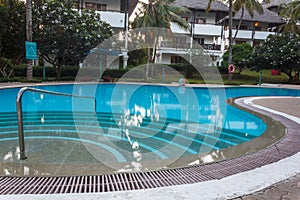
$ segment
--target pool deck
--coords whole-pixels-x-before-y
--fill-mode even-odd
[[[0,196],[0,199],[84,199],[142,199],[197,199],[236,199],[240,200],[261,199],[300,199],[300,152],[279,160],[278,162],[269,164],[256,169],[229,176],[216,181],[211,181],[181,186],[174,186],[163,188],[150,189],[110,193],[92,194],[82,194],[50,195],[8,195]],[[300,127],[300,98],[287,97],[273,98],[263,97],[265,98],[255,98],[248,102],[249,107],[254,106],[263,113],[268,115],[272,112],[272,118],[279,115],[280,113],[283,114],[280,119],[285,118],[290,119],[285,123],[292,124],[290,120],[293,119],[299,122],[295,122],[293,126],[298,129],[293,130],[296,134],[300,133],[299,128]],[[246,177],[254,177],[260,175],[262,180],[256,179],[265,183],[260,186],[253,186],[251,190],[243,191],[244,188],[238,188],[242,185],[251,185],[250,178],[248,180]],[[286,85],[262,85],[266,87],[287,88],[300,89],[300,86]],[[211,192],[215,194],[211,196],[201,195],[201,191],[206,191],[207,195]],[[267,177],[273,177],[275,180],[267,180]],[[244,104],[249,98],[241,100]],[[221,193],[226,190],[227,194],[223,194]],[[223,186],[217,185],[222,182]],[[219,190],[219,195],[215,192]],[[267,108],[264,110],[260,110],[263,108]],[[224,188],[228,185],[228,189]],[[281,172],[283,175],[279,176]],[[232,187],[233,189],[229,191]]]

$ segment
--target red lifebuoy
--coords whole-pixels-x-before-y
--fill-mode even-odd
[[[231,104],[233,103],[233,99],[232,98],[228,98],[227,100],[226,98],[226,104],[232,105]]]
[[[232,64],[231,63],[228,67],[228,71],[231,73],[233,73],[235,70],[235,66]]]

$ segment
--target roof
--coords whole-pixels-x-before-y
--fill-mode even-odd
[[[282,4],[287,4],[293,1],[291,0],[270,0],[270,3],[268,3],[262,2],[263,7],[270,8],[274,7],[278,7]]]
[[[174,5],[181,6],[191,9],[206,10],[207,6],[208,6],[209,0],[176,0]],[[218,0],[214,1],[213,1],[211,5],[210,11],[223,11],[228,12],[228,8],[225,4],[220,1],[216,1]]]
[[[280,24],[284,23],[284,20],[275,13],[265,8],[264,7],[264,12],[262,15],[255,11],[254,12],[253,19],[250,14],[245,10],[243,18],[243,21],[255,21],[259,22],[274,23]],[[234,14],[233,20],[240,20],[241,15],[242,11],[239,11]],[[228,18],[228,17],[229,16],[225,17]]]
[[[133,12],[138,3],[138,0],[130,0],[129,3],[129,8],[128,13],[129,11],[129,17]]]

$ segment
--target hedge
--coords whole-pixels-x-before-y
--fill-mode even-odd
[[[140,78],[145,76],[144,69],[137,68],[133,68],[129,69],[107,69],[103,72],[103,76],[108,76],[112,78],[116,78],[118,79],[124,76],[132,78]],[[182,74],[187,78],[190,78],[196,75],[200,75],[196,68],[189,64],[170,64],[168,66]],[[47,78],[56,78],[56,71],[54,67],[45,66],[47,67],[39,66],[33,66],[33,77],[43,77],[43,71],[45,67],[45,69]],[[66,79],[71,80],[73,77],[74,81],[77,75],[79,68],[78,66],[65,66],[61,68],[61,74],[60,79]],[[14,69],[13,77],[26,77],[27,73],[27,65],[22,64],[18,66]],[[88,69],[82,69],[81,74],[86,74],[87,76],[91,74],[99,74],[100,70],[96,68],[92,69]],[[218,67],[219,72],[222,74],[228,73],[227,68],[222,67]]]

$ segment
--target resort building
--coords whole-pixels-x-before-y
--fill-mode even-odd
[[[192,41],[196,42],[202,46],[205,54],[211,56],[214,65],[219,66],[221,65],[223,53],[227,50],[229,42],[228,17],[228,6],[220,1],[215,1],[211,4],[210,11],[206,13],[206,10],[209,0],[189,0],[177,0],[174,5],[187,7],[191,12],[181,16],[190,24],[190,29],[186,30],[180,28],[174,24],[171,24],[171,30],[174,35],[173,41],[161,41],[157,53],[155,63],[171,64],[187,62],[182,57],[182,55],[189,53],[192,47]],[[263,4],[264,12],[261,16],[255,10],[253,18],[246,10],[243,16],[242,22],[237,32],[242,12],[240,11],[233,14],[233,37],[235,36],[233,44],[249,43],[250,45],[255,46],[259,44],[271,34],[276,34],[279,30],[279,26],[285,23],[278,15],[278,9],[280,4],[289,2],[291,0],[275,0],[268,4]],[[78,0],[74,2],[74,8],[80,9],[84,8],[93,9],[100,13],[103,20],[110,24],[116,33],[125,29],[127,22],[126,12],[131,21],[133,20],[139,7],[138,0]]]
[[[74,3],[74,8],[80,10],[84,8],[86,9],[90,9],[94,10],[101,15],[101,19],[111,25],[111,26],[115,31],[122,30],[125,28],[126,22],[126,14],[127,12],[129,16],[130,15],[135,7],[136,7],[138,0],[75,0]]]
[[[244,13],[240,27],[238,30],[239,23],[242,13],[241,11],[237,12],[233,17],[233,36],[237,35],[234,40],[234,44],[248,43],[253,46],[259,45],[263,41],[270,35],[278,33],[280,25],[285,23],[277,14],[269,10],[264,6],[264,13],[260,14],[254,10],[253,18],[246,10]],[[228,38],[228,29],[226,25],[225,38]],[[228,25],[228,17],[225,17],[226,23]],[[228,39],[226,42],[226,47],[228,44]]]
[[[185,62],[179,55],[188,51],[186,49],[190,47],[190,41],[184,35],[192,38],[194,42],[198,42],[203,47],[206,54],[211,56],[213,61],[213,65],[221,65],[223,53],[227,50],[229,42],[228,13],[228,6],[219,1],[214,1],[211,6],[209,14],[205,11],[209,1],[207,0],[201,1],[193,0],[195,1],[177,0],[175,5],[184,6],[190,9],[192,13],[183,17],[187,19],[191,26],[191,30],[184,30],[179,28],[175,25],[172,25],[171,29],[175,36],[175,43],[162,42],[160,50],[161,58],[161,62],[167,64]],[[253,18],[246,10],[243,16],[241,25],[238,31],[237,30],[241,16],[241,11],[234,13],[233,18],[233,37],[236,34],[233,44],[249,43],[250,45],[255,46],[259,44],[267,38],[271,34],[276,34],[279,30],[279,26],[285,23],[276,13],[269,10],[267,4],[264,7],[264,13],[261,15],[255,11]],[[181,48],[185,46],[185,50]]]

